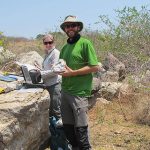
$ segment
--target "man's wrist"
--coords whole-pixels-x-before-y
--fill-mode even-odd
[[[72,73],[72,76],[77,76],[78,75],[78,71],[76,70],[75,69]]]

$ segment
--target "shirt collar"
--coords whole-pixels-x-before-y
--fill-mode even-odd
[[[48,55],[56,48],[54,47],[51,49],[49,49],[47,55]]]
[[[77,34],[76,36],[72,38],[72,40],[69,39],[71,38],[68,38],[67,43],[69,44],[73,44],[77,42],[80,38],[81,37],[80,34]]]

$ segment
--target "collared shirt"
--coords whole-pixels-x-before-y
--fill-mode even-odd
[[[47,55],[46,53],[42,66],[42,70],[44,71],[41,71],[43,81],[45,85],[50,86],[60,82],[61,78],[62,77],[57,74],[53,73],[52,73],[51,69],[54,64],[58,62],[59,58],[59,54],[60,54],[59,50],[58,50],[55,48],[51,49],[48,53]]]

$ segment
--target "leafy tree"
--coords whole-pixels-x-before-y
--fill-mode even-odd
[[[44,34],[39,34],[36,36],[36,40],[41,40],[44,36]]]
[[[101,41],[100,45],[100,49],[104,51],[111,51],[124,61],[124,63],[131,69],[129,70],[136,71],[132,68],[135,68],[135,65],[139,66],[143,63],[149,59],[150,55],[150,10],[146,9],[148,8],[144,6],[142,6],[140,10],[138,10],[134,7],[130,8],[131,7],[125,7],[121,10],[115,10],[115,11],[117,15],[117,22],[114,23],[112,20],[110,20],[108,16],[104,15],[99,16],[100,20],[98,23],[103,23],[106,25],[107,29],[103,30],[102,34],[103,34],[105,40]]]

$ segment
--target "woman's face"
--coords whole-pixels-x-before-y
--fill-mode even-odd
[[[43,42],[46,52],[47,51],[51,49],[53,49],[54,45],[54,41],[49,38],[46,38]]]

